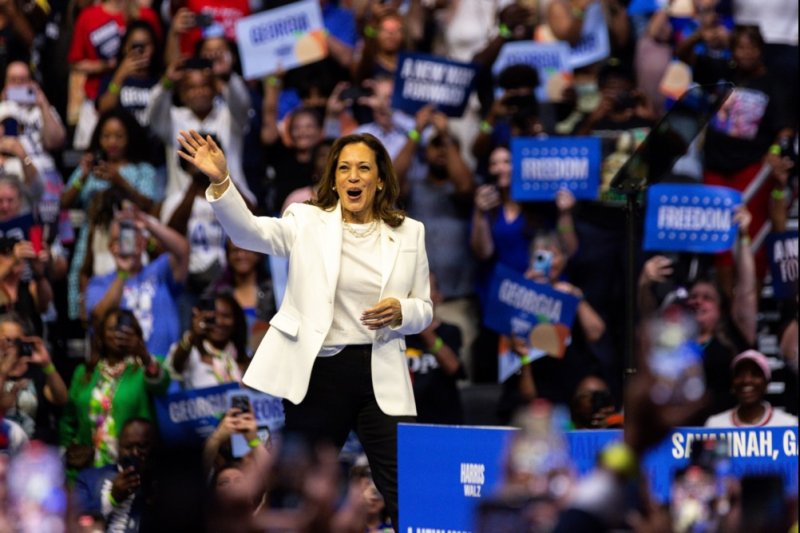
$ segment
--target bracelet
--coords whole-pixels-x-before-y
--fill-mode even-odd
[[[30,156],[26,156],[23,160],[23,164],[26,166],[29,166],[33,164],[32,160]]]
[[[780,156],[782,152],[781,146],[777,144],[773,144],[768,148],[768,153]]]
[[[407,134],[408,138],[415,142],[419,142],[421,138],[421,136],[418,130],[414,128],[410,130],[409,130]]]
[[[118,270],[117,273],[117,278],[123,281],[127,281],[130,277],[130,273],[126,271],[122,270]]]
[[[52,361],[46,365],[42,368],[42,372],[47,376],[54,374],[56,370],[55,366]]]
[[[498,33],[500,37],[504,39],[508,39],[512,37],[512,33],[508,26],[506,24],[502,23],[501,23],[498,28]]]
[[[367,25],[366,25],[363,30],[364,36],[369,38],[373,38],[377,37],[378,32],[377,31],[373,26]]]
[[[174,84],[174,82],[170,79],[165,76],[161,78],[160,83],[164,89],[169,90],[173,88]]]
[[[252,449],[257,447],[261,445],[261,443],[260,439],[256,437],[247,441],[248,446]]]
[[[574,231],[574,226],[573,224],[565,223],[559,223],[557,226],[557,231],[562,234],[567,233]]]
[[[743,246],[748,246],[751,244],[751,240],[749,235],[745,234],[740,237],[740,241]]]
[[[430,348],[429,350],[432,355],[437,355],[441,349],[443,347],[444,343],[443,339],[441,337],[437,336],[433,344]]]
[[[571,15],[576,18],[580,20],[582,20],[584,16],[585,12],[586,11],[582,9],[577,7],[572,7],[570,11]]]
[[[111,81],[108,85],[108,92],[112,94],[117,95],[121,92],[121,87],[115,82]]]
[[[73,183],[72,188],[73,188],[77,191],[79,191],[82,189],[83,185],[83,183],[81,183],[81,179],[78,179]]]
[[[117,507],[120,505],[109,491],[109,501],[113,507]]]
[[[786,196],[786,191],[783,189],[773,189],[771,192],[771,197],[776,200],[784,200]]]
[[[483,133],[488,135],[493,133],[494,129],[492,125],[487,121],[486,120],[482,120],[479,125],[479,130]]]
[[[272,87],[281,87],[282,84],[280,78],[277,77],[277,76],[271,75],[267,77],[267,85],[271,86]]]
[[[521,366],[525,366],[531,363],[532,361],[529,354],[527,354],[525,355],[520,357],[521,365]]]

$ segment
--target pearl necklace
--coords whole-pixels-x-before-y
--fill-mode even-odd
[[[348,231],[352,235],[357,238],[365,238],[369,236],[375,232],[378,227],[378,223],[377,219],[373,219],[373,220],[365,230],[357,230],[352,227],[351,224],[343,220],[343,225],[344,229]]]

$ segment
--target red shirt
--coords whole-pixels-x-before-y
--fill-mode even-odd
[[[107,12],[102,4],[87,7],[81,11],[76,21],[68,57],[69,63],[76,63],[84,60],[111,59],[116,58],[122,38],[126,29],[126,21],[122,12],[114,13]],[[140,8],[139,19],[149,23],[154,29],[159,39],[161,38],[161,29],[157,14],[151,8]],[[102,74],[89,75],[84,87],[87,98],[95,100],[98,94],[100,81]]]
[[[194,13],[209,13],[214,21],[223,27],[225,38],[235,42],[235,22],[241,18],[250,15],[250,9],[248,0],[187,0],[186,7]],[[197,43],[202,37],[202,29],[194,28],[182,35],[180,46],[182,55],[193,56]]]

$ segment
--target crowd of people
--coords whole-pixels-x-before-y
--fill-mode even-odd
[[[237,20],[288,3],[233,0],[104,0],[96,2],[0,1],[0,376],[4,467],[43,456],[38,442],[58,447],[69,494],[67,519],[89,531],[222,530],[382,531],[397,525],[396,492],[381,462],[380,437],[363,429],[386,413],[394,420],[442,424],[471,424],[470,386],[495,384],[492,405],[479,406],[498,424],[524,424],[524,416],[541,416],[542,400],[569,408],[569,430],[626,427],[625,452],[633,462],[674,425],[718,427],[797,425],[797,293],[780,299],[771,294],[764,236],[797,228],[798,6],[788,0],[631,0],[389,0],[319,0],[327,56],[319,61],[254,79],[243,78],[235,31]],[[608,187],[613,175],[676,101],[675,85],[734,83],[733,94],[663,181],[720,185],[744,192],[745,204],[736,209],[737,239],[729,254],[636,253],[637,273],[625,273],[625,200]],[[400,239],[418,230],[420,247],[402,248],[390,280],[407,275],[412,303],[373,301],[360,330],[336,317],[324,345],[276,343],[271,327],[290,336],[311,327],[328,294],[304,275],[325,278],[319,254],[330,241],[302,248],[303,266],[289,259],[282,225],[266,226],[257,244],[221,209],[217,189],[225,177],[241,196],[240,208],[261,216],[305,221],[304,202],[323,208],[342,203],[344,228],[358,243],[386,226]],[[330,423],[333,448],[258,433],[253,412],[231,405],[206,441],[188,451],[160,438],[153,398],[230,383],[259,384],[285,392],[288,428],[306,437]],[[505,336],[484,325],[493,274],[498,265],[577,299],[576,319],[560,357],[540,356],[527,337]],[[600,193],[596,200],[578,200],[565,188],[546,202],[521,202],[513,196],[513,139],[589,136],[601,139]],[[393,108],[394,79],[403,53],[423,53],[477,66],[476,84],[461,117],[450,117],[431,104],[411,114]],[[596,471],[546,511],[538,530],[624,526],[647,532],[678,515],[641,504],[634,520],[609,501],[625,489],[602,458]],[[659,391],[642,353],[637,378],[624,382],[628,338],[650,338],[640,351],[652,350],[676,312],[686,337],[698,345],[704,396],[686,398],[679,414],[647,391]],[[493,69],[504,45],[523,41],[581,43],[587,21],[598,13],[608,40],[608,56],[546,80],[529,64]],[[353,359],[400,345],[406,355],[402,378],[372,363],[372,383],[357,382],[354,369],[316,370],[331,341]],[[318,400],[342,420],[302,408],[303,384],[276,372],[313,365],[312,383],[369,388],[369,406],[339,408],[336,389]],[[369,291],[382,294],[385,285],[356,287],[361,276],[380,275],[375,262],[355,260],[344,249],[335,309],[346,309]],[[384,175],[351,197],[334,170],[361,156],[354,147],[369,147]],[[203,167],[190,132],[224,152],[222,175]],[[345,462],[336,457],[350,428],[363,439],[365,457]],[[624,308],[626,274],[637,279],[637,327],[632,333]],[[368,192],[384,203],[378,224],[359,202]],[[22,521],[12,499],[1,495],[0,521]],[[764,305],[779,312],[774,331],[759,323]],[[230,437],[239,432],[249,448],[242,457],[231,452]],[[529,483],[510,473],[507,488],[525,491]],[[254,359],[260,345],[280,351],[272,359]],[[39,501],[41,520],[60,513]],[[428,272],[408,252],[422,250]],[[210,502],[200,514],[191,497]],[[261,376],[247,380],[251,360]],[[388,386],[372,391],[380,373]]]

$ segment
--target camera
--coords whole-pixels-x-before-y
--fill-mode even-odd
[[[18,357],[29,357],[33,355],[34,347],[33,343],[17,338],[15,342],[16,344]]]
[[[6,89],[6,97],[8,100],[23,104],[36,104],[36,91],[31,85],[22,85],[20,86],[11,86]]]
[[[96,149],[92,154],[94,164],[96,165],[100,163],[106,159],[105,154],[105,152],[101,149]]]
[[[201,28],[206,28],[214,23],[213,17],[208,13],[203,12],[195,14],[195,25]]]
[[[11,137],[17,137],[19,128],[18,125],[18,121],[14,118],[9,117],[2,121],[3,131],[4,136]]]
[[[123,328],[129,328],[134,329],[134,320],[133,315],[127,312],[122,312],[117,315],[117,320],[116,329],[120,330]]]
[[[591,404],[592,414],[596,414],[604,408],[608,407],[612,405],[612,398],[608,390],[596,390],[591,392]]]
[[[131,467],[136,471],[139,471],[141,467],[141,459],[139,456],[131,455],[127,455],[119,458],[119,465],[125,470]]]

